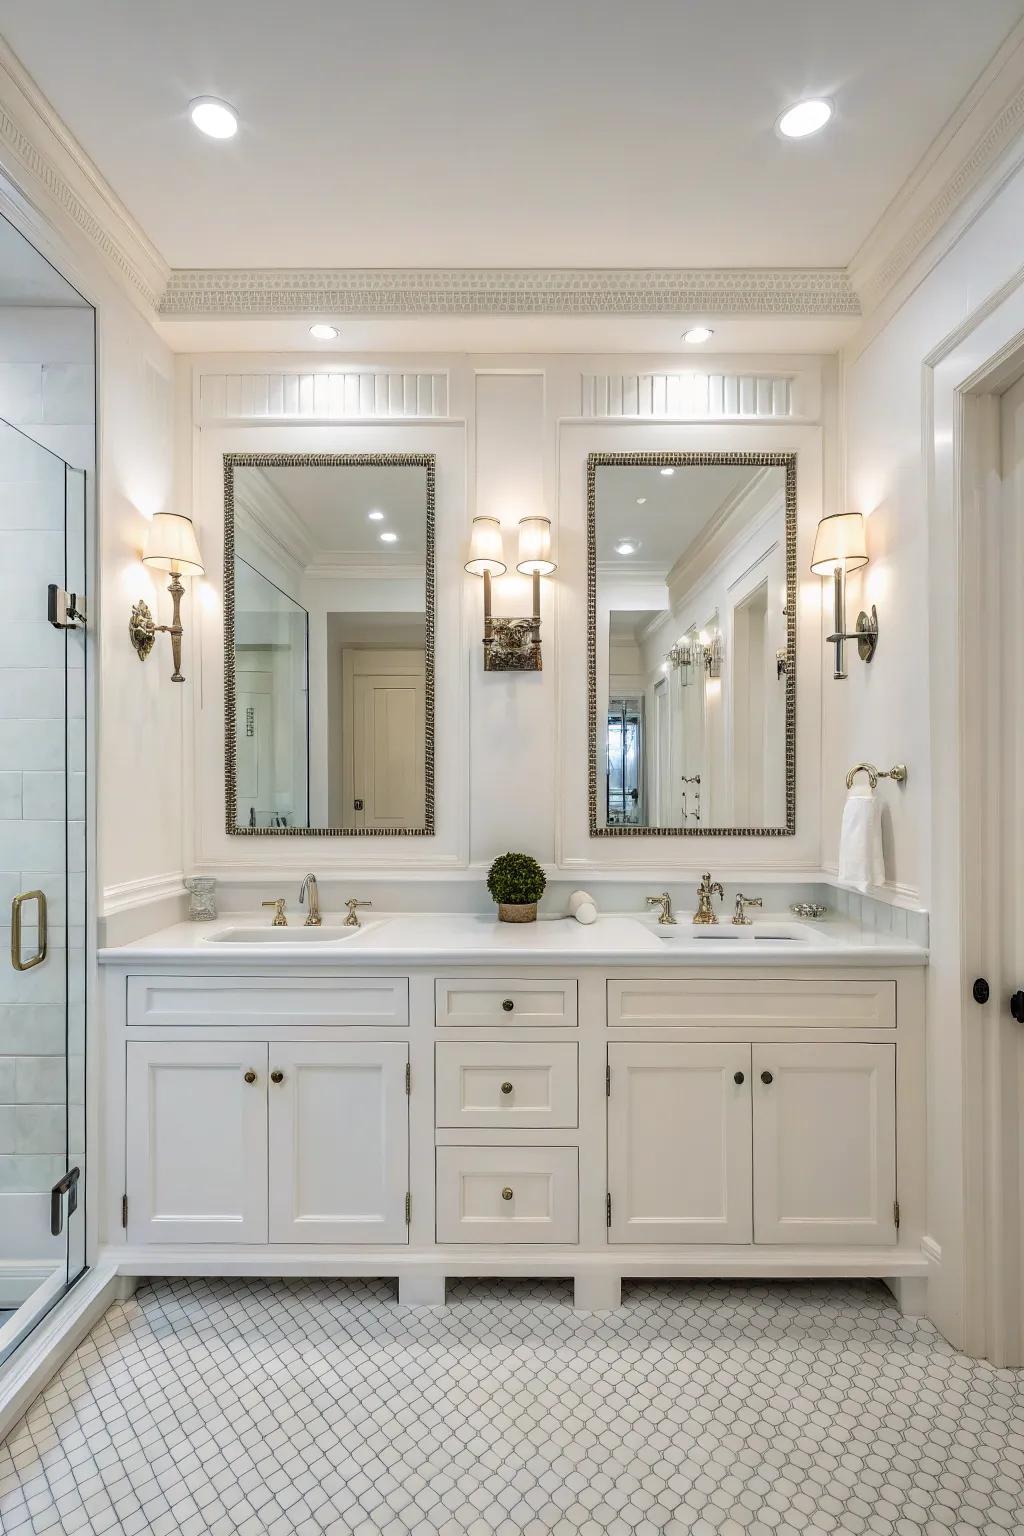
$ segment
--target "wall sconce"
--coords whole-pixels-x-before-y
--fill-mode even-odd
[[[863,515],[859,513],[838,513],[821,519],[818,524],[810,570],[820,576],[833,575],[834,631],[826,640],[835,645],[834,680],[844,680],[847,676],[845,668],[845,640],[856,640],[860,660],[871,662],[877,646],[879,628],[876,607],[872,605],[870,617],[864,610],[858,616],[854,633],[847,632],[846,607],[846,578],[848,573],[869,564]]]
[[[703,656],[707,677],[711,679],[720,679],[724,658],[724,646],[720,632],[716,631],[709,641],[704,645]]]
[[[172,682],[184,682],[181,670],[181,639],[183,632],[180,615],[180,602],[185,590],[181,576],[203,576],[205,572],[191,519],[181,514],[163,512],[153,515],[142,556],[142,564],[171,574],[168,590],[172,598],[172,621],[170,625],[156,625],[147,603],[143,599],[133,606],[129,627],[131,642],[141,661],[145,660],[154,646],[157,631],[171,635],[173,667]]]
[[[540,577],[554,572],[558,568],[551,556],[551,521],[544,516],[529,516],[520,520],[517,571],[532,577],[533,609],[531,618],[493,617],[491,600],[491,578],[506,573],[501,527],[498,518],[481,516],[473,519],[469,559],[464,567],[469,573],[482,576],[484,583],[484,671],[542,670],[540,627]]]

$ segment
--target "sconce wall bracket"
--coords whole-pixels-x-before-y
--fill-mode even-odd
[[[859,614],[856,623],[856,629],[859,658],[865,662],[870,662],[874,656],[878,641],[879,626],[876,606],[872,604],[870,616],[863,610]]]
[[[490,617],[485,621],[484,671],[542,671],[542,661],[539,618]]]
[[[149,655],[155,643],[156,625],[151,611],[145,600],[139,600],[132,608],[129,624],[129,637],[139,659],[144,661]]]

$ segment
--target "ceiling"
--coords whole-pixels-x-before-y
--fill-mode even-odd
[[[266,0],[179,0],[170,6],[129,0],[4,0],[3,28],[10,47],[172,267],[841,266],[847,263],[1024,10],[1024,0],[877,0],[809,5],[806,0],[631,0],[442,0],[377,0],[361,4],[295,0],[284,10]],[[773,130],[779,110],[809,93],[833,97],[837,117],[817,139],[784,143]],[[228,143],[205,139],[189,124],[187,102],[200,93],[225,97],[239,109],[241,131]]]
[[[340,555],[388,558],[404,565],[425,559],[426,501],[425,470],[421,467],[319,466],[236,469],[236,496],[245,497],[244,477],[254,474],[266,480],[295,513],[308,543],[312,565]],[[391,532],[399,535],[394,542],[382,542],[380,534]],[[370,512],[383,512],[383,518],[370,519]]]
[[[663,475],[657,467],[600,465],[596,472],[597,562],[625,573],[638,568],[666,575],[721,508],[736,499],[742,488],[765,475],[761,468],[729,466],[677,466],[672,476]],[[769,471],[764,486],[764,501],[785,485],[782,469]],[[636,546],[632,555],[620,555],[614,546],[626,538]],[[645,497],[643,505],[637,505],[637,496]]]

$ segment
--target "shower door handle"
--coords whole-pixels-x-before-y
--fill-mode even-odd
[[[40,889],[17,894],[12,901],[11,936],[11,961],[14,968],[20,971],[26,971],[40,964],[47,958],[47,904],[45,895]],[[22,958],[22,909],[25,903],[34,900],[38,905],[37,942],[36,953],[27,960]]]
[[[53,1187],[51,1191],[50,1217],[51,1235],[58,1237],[63,1229],[63,1196],[68,1194],[68,1216],[74,1215],[78,1205],[78,1184],[81,1170],[76,1166],[68,1171]]]

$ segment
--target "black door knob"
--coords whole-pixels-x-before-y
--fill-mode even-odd
[[[773,1075],[770,1071],[766,1070],[760,1073],[762,1083],[768,1085],[773,1082]]]
[[[744,1074],[741,1070],[734,1073],[734,1082],[741,1085],[744,1081]]]
[[[1010,997],[1010,1012],[1014,1019],[1019,1023],[1024,1024],[1024,990],[1018,990]]]
[[[986,978],[978,978],[973,982],[972,994],[976,1003],[984,1005],[989,1000],[990,994],[990,987]]]
[[[514,1001],[511,999],[505,999],[502,1003],[502,1009],[507,1012],[513,1011],[514,1007]]]

